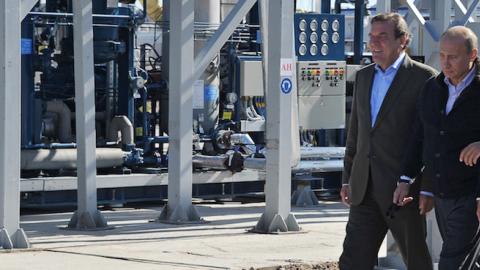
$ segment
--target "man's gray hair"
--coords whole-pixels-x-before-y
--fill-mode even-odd
[[[396,39],[397,39],[403,36],[406,38],[406,46],[408,46],[411,40],[411,35],[407,24],[403,17],[400,14],[396,13],[382,13],[375,16],[371,19],[371,24],[375,23],[376,22],[389,22],[393,23],[394,27],[394,34]]]
[[[464,26],[455,26],[448,29],[442,34],[441,39],[442,40],[446,38],[447,39],[455,39],[460,38],[462,39],[466,42],[464,43],[468,53],[471,53],[473,49],[477,49],[478,47],[478,39],[476,35],[471,29]]]

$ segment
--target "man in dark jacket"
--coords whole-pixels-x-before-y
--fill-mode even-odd
[[[440,256],[439,270],[457,269],[471,247],[471,242],[478,228],[478,219],[476,213],[480,206],[477,202],[478,193],[478,169],[472,165],[470,156],[464,161],[460,154],[464,148],[475,142],[480,140],[480,72],[478,68],[477,51],[478,41],[474,33],[468,28],[461,26],[449,28],[442,36],[440,42],[440,61],[442,73],[436,77],[429,80],[418,101],[418,116],[404,161],[404,169],[393,198],[393,202],[402,205],[404,197],[408,196],[410,181],[423,169],[423,175],[428,179],[432,179],[437,222],[444,242]]]
[[[348,132],[344,165],[343,184],[341,195],[343,202],[350,206],[349,219],[346,228],[346,235],[339,263],[341,270],[373,270],[380,246],[388,230],[390,230],[397,243],[405,263],[409,270],[431,270],[432,265],[425,239],[425,220],[422,214],[430,210],[433,205],[433,198],[419,195],[421,189],[429,192],[429,188],[419,181],[412,185],[412,196],[416,197],[415,202],[399,210],[394,220],[386,214],[392,203],[392,195],[396,187],[397,180],[401,175],[401,164],[416,113],[416,101],[427,80],[436,74],[435,70],[409,58],[405,51],[410,39],[407,24],[399,14],[380,14],[372,18],[369,45],[374,63],[363,68],[357,72],[352,110]]]

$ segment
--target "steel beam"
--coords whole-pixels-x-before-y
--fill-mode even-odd
[[[464,6],[462,1],[460,0],[454,0],[455,7],[457,12],[458,10],[460,14],[455,13],[457,14],[455,15],[460,15],[461,13],[461,17],[457,18],[459,16],[456,16],[456,18],[455,24],[461,25],[465,25],[469,23],[473,23],[476,21],[475,20],[472,16],[472,15],[475,11],[479,3],[479,0],[473,0],[470,4],[468,8],[468,9]]]
[[[75,95],[76,122],[77,154],[77,166],[78,188],[77,193],[78,199],[78,208],[72,217],[68,225],[69,229],[87,230],[108,228],[107,223],[100,212],[97,208],[96,165],[96,157],[95,106],[95,97],[93,49],[92,5],[92,0],[78,0],[72,1],[73,7],[74,53]]]
[[[284,131],[292,129],[292,119],[293,97],[297,94],[295,84],[291,83],[285,84],[286,80],[294,81],[295,77],[295,60],[293,46],[293,20],[294,10],[293,1],[287,0],[269,1],[261,0],[261,10],[266,9],[268,27],[262,29],[267,30],[268,41],[266,57],[268,66],[265,79],[267,86],[266,101],[267,105],[266,134],[266,145],[267,149],[266,160],[266,181],[265,188],[266,204],[265,211],[252,232],[269,233],[295,231],[301,230],[294,216],[291,212],[290,200],[291,190],[292,134]],[[261,12],[262,17],[266,12]]]
[[[361,60],[363,57],[363,44],[364,46],[363,37],[363,22],[365,14],[366,5],[365,0],[356,0],[355,3],[354,20],[355,18],[354,31],[354,64],[359,64]]]
[[[192,203],[192,122],[193,106],[192,102],[194,78],[192,62],[194,58],[194,0],[176,0],[170,2],[170,17],[169,58],[176,60],[169,62],[169,167],[168,203],[163,209],[158,219],[160,222],[175,223],[203,222]]]
[[[40,0],[20,0],[20,20],[23,20],[31,10],[38,2]]]
[[[21,55],[20,44],[21,35],[20,2],[16,1],[0,1],[0,10],[3,12],[0,20],[0,62],[1,66],[0,73],[0,247],[5,249],[22,248],[27,248],[30,246],[27,238],[23,230],[19,227],[20,205],[20,141],[21,129],[20,125],[21,105],[21,97],[20,93],[21,83],[21,75],[20,59]]]
[[[208,41],[203,48],[198,54],[195,58],[194,66],[195,66],[193,73],[195,75],[194,79],[198,79],[203,73],[205,69],[220,50],[221,48],[231,35],[243,18],[245,17],[252,7],[257,1],[255,0],[239,0],[238,2],[222,23],[219,28],[212,37],[210,37]]]

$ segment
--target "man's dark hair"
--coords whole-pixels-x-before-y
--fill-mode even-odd
[[[403,17],[400,14],[396,13],[382,13],[375,16],[371,19],[371,24],[372,24],[376,22],[390,22],[393,24],[394,28],[394,34],[396,39],[397,39],[403,36],[406,38],[406,44],[404,49],[408,46],[411,40],[411,35],[407,24]]]

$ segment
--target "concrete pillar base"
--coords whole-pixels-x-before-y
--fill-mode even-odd
[[[12,235],[10,235],[6,229],[0,229],[0,247],[4,249],[21,249],[30,248],[30,244],[26,235],[24,231],[20,228]]]
[[[108,225],[106,220],[100,211],[96,210],[92,213],[87,211],[80,213],[77,209],[74,213],[66,229],[75,230],[102,230],[113,229],[113,227]]]
[[[291,199],[292,203],[293,204],[299,207],[318,205],[318,199],[313,191],[309,182],[307,183],[298,183],[297,188],[294,192]]]
[[[250,232],[259,233],[274,233],[293,232],[297,232],[301,230],[300,226],[298,224],[294,215],[290,213],[285,220],[280,214],[275,214],[271,220],[268,220],[267,216],[264,212],[257,224]]]
[[[184,224],[189,223],[187,224],[198,223],[205,223],[205,220],[202,219],[194,206],[190,205],[186,207],[178,205],[172,210],[168,203],[163,209],[161,213],[157,220],[157,221],[161,223],[176,224]]]

